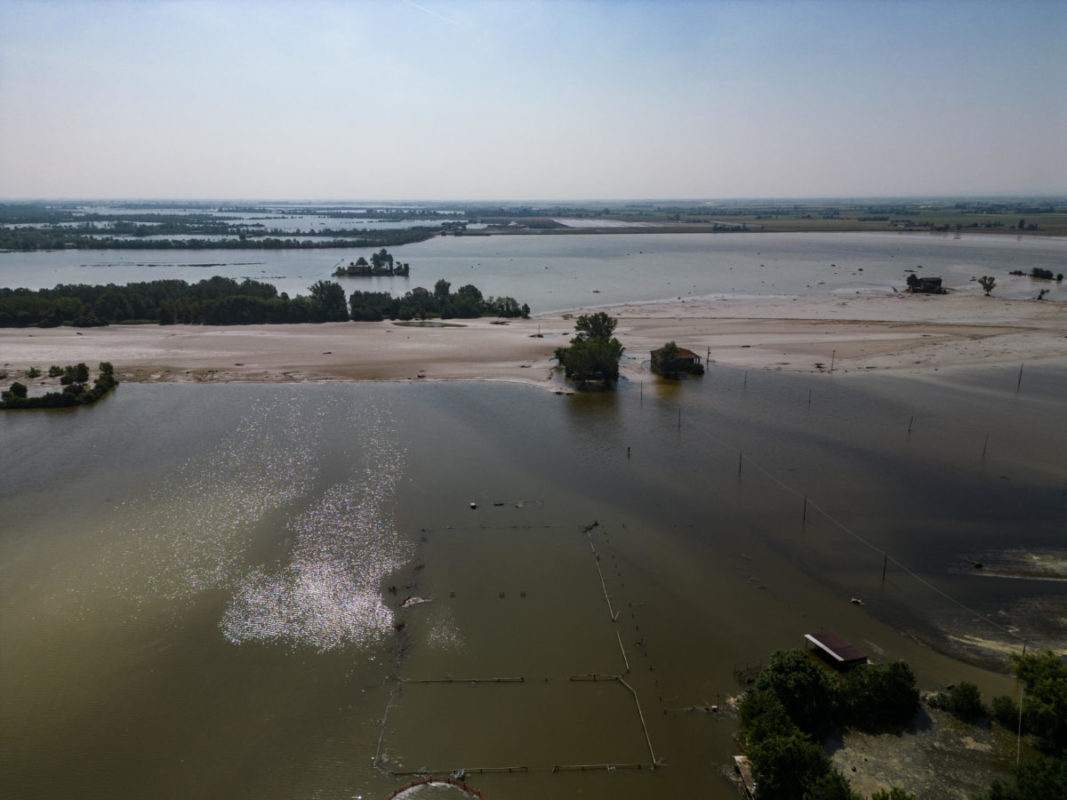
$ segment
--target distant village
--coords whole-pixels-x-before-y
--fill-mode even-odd
[[[336,277],[389,276],[409,276],[410,264],[394,260],[392,255],[383,248],[371,256],[370,261],[361,256],[355,262],[351,262],[347,265],[339,265],[332,275]]]

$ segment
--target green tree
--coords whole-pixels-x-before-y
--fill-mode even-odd
[[[341,286],[335,282],[321,280],[309,287],[313,309],[313,317],[319,321],[343,321],[349,318],[344,292]]]
[[[1067,665],[1052,651],[1012,657],[1013,668],[1017,676],[1024,684],[1023,715],[1026,728],[1040,738],[1043,749],[1062,754],[1067,750]]]
[[[983,276],[978,279],[978,281],[984,291],[985,296],[990,296],[996,282],[995,277],[991,276]]]
[[[652,353],[652,365],[654,369],[664,376],[673,377],[677,377],[679,370],[678,357],[679,349],[675,341],[669,341],[660,348]]]
[[[749,747],[772,736],[787,736],[797,729],[776,694],[772,690],[751,688],[744,694],[739,707],[745,744]]]
[[[467,284],[459,288],[456,293],[458,297],[476,301],[480,303],[483,298],[482,292],[478,288],[471,284]]]
[[[580,315],[576,323],[577,339],[585,341],[597,339],[608,339],[612,337],[618,321],[611,317],[605,312],[601,311],[590,315]]]
[[[446,300],[449,297],[451,284],[446,280],[442,278],[437,281],[434,286],[434,296],[437,300],[442,301]]]
[[[571,341],[570,347],[556,349],[556,356],[564,368],[567,377],[583,381],[590,380],[601,380],[608,384],[618,379],[618,365],[624,350],[622,344],[612,336],[617,322],[603,311],[590,315],[582,315],[577,319],[576,328],[577,334]]]
[[[601,380],[607,382],[616,381],[619,373],[618,365],[624,349],[616,338],[584,340],[575,339],[570,347],[557,350],[557,355],[564,367],[566,376],[579,380]]]
[[[88,366],[83,362],[79,362],[74,369],[74,380],[79,383],[84,383],[88,381],[90,376],[90,372]]]
[[[758,785],[758,796],[778,800],[803,800],[806,788],[815,786],[830,769],[829,759],[820,747],[798,731],[786,736],[771,736],[750,748],[749,754],[753,764],[754,777]]]
[[[770,690],[776,694],[790,718],[799,729],[818,738],[822,738],[839,726],[839,712],[838,693],[835,678],[819,665],[803,650],[791,649],[774,653],[754,684],[754,688]]]
[[[9,389],[9,393],[16,398],[26,398],[28,393],[28,388],[23,384],[17,381],[12,383]]]

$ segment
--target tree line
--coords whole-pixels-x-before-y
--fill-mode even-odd
[[[470,284],[462,286],[455,292],[451,292],[451,283],[440,278],[436,283],[432,292],[418,287],[398,298],[384,292],[372,292],[356,291],[349,298],[351,319],[362,321],[379,321],[387,318],[405,320],[437,318],[473,318],[488,316],[512,318],[529,316],[530,309],[527,304],[520,304],[512,297],[485,297],[478,288]]]
[[[529,307],[509,297],[484,297],[478,288],[468,284],[452,294],[448,281],[438,281],[433,292],[419,287],[396,299],[388,293],[354,292],[348,299],[339,283],[322,280],[310,286],[308,295],[292,297],[267,283],[216,276],[191,284],[183,280],[162,280],[121,285],[59,285],[54,288],[38,290],[0,288],[0,327],[56,327],[62,325],[89,327],[123,323],[194,324],[224,325],[368,320],[496,316],[507,317],[529,316]]]
[[[105,236],[96,231],[75,227],[18,227],[0,228],[0,250],[25,251],[75,249],[200,250],[209,249],[320,249],[333,248],[362,249],[383,246],[396,246],[431,239],[442,231],[439,227],[417,227],[405,229],[353,231],[330,231],[331,237],[327,239],[303,239],[265,235],[243,229],[239,231],[224,227],[217,230],[217,234],[231,234],[234,238],[211,239],[195,238],[169,239],[151,239],[143,237],[159,233],[150,227],[133,226],[135,233],[128,237],[114,235],[109,231]],[[167,225],[168,234],[182,231],[180,226]],[[186,227],[185,232],[199,233],[202,229]],[[342,238],[343,234],[354,238]]]

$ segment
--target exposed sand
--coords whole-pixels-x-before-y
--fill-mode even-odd
[[[768,298],[678,301],[605,309],[620,320],[616,333],[629,351],[647,351],[671,339],[705,357],[709,352],[712,363],[746,368],[806,372],[829,370],[832,362],[834,371],[879,370],[926,371],[952,367],[1043,360],[1067,364],[1067,305],[1045,301],[1005,300],[977,295],[920,296],[894,294],[832,298]]]
[[[233,326],[115,326],[87,329],[0,329],[0,368],[8,373],[3,386],[32,365],[46,371],[51,364],[112,362],[121,380],[161,382],[360,380],[504,380],[534,383],[555,388],[553,352],[573,335],[573,313],[495,324],[488,320],[462,321],[462,327],[409,327],[390,322]],[[962,294],[943,296],[888,295],[875,297],[702,299],[604,308],[619,320],[616,334],[627,349],[622,370],[625,377],[636,378],[647,369],[648,351],[671,339],[703,356],[709,352],[712,364],[801,372],[828,370],[832,360],[835,373],[862,370],[931,370],[959,366],[1042,360],[1067,365],[1067,305],[1045,301],[1009,300]]]

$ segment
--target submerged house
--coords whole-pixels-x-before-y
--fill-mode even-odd
[[[854,645],[842,637],[829,631],[821,631],[805,635],[805,640],[813,646],[818,655],[838,669],[847,670],[867,662],[867,656]]]
[[[651,352],[651,365],[653,371],[666,377],[676,377],[683,372],[694,375],[704,375],[704,368],[701,357],[687,348],[679,347],[672,341],[660,348]]]
[[[911,273],[907,279],[909,291],[913,293],[943,294],[947,292],[942,285],[942,278],[938,277],[919,277]]]

